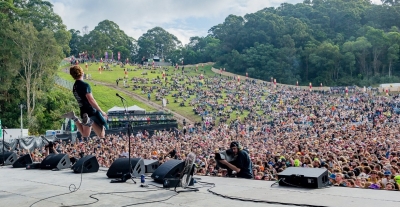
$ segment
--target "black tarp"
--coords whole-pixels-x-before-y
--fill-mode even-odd
[[[11,139],[7,141],[4,142],[5,151],[13,150],[18,149],[26,149],[32,151],[35,149],[42,148],[48,144],[50,142],[58,141],[75,143],[76,139],[76,133],[71,133],[73,134],[65,134],[54,136],[47,136],[35,137],[31,136],[17,139]],[[1,139],[0,144],[0,152],[2,152],[3,148],[3,143]]]

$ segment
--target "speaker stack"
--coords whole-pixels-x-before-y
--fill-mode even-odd
[[[328,173],[327,169],[323,168],[310,168],[294,167],[290,167],[278,174],[279,184],[281,186],[299,187],[306,188],[322,188],[327,186],[329,182]]]

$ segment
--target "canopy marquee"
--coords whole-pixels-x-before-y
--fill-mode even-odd
[[[136,112],[145,113],[146,111],[145,109],[141,108],[136,105],[132,106],[131,106],[127,108],[127,111],[130,112]],[[115,106],[113,107],[107,111],[108,113],[119,112],[123,112],[125,111],[124,107],[121,107]]]

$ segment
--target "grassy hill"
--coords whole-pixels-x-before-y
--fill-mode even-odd
[[[109,87],[97,84],[95,84],[91,81],[87,81],[91,86],[93,94],[97,102],[104,112],[115,106],[119,106],[122,107],[122,103],[118,97],[116,97],[116,93],[120,93],[120,91],[114,89]],[[124,96],[126,100],[128,106],[136,105],[149,111],[154,111],[155,109],[131,97],[121,94],[119,94]],[[59,73],[58,71],[58,76],[64,79],[72,82],[74,81],[69,74],[61,71]]]
[[[111,67],[112,71],[104,71],[100,74],[98,70],[100,63],[94,63],[89,65],[88,69],[86,71],[84,63],[80,65],[84,69],[86,74],[90,74],[93,80],[109,84],[114,84],[116,87],[116,80],[124,77],[124,69],[119,66],[115,66]],[[171,91],[165,98],[169,100],[169,104],[167,104],[167,108],[172,111],[174,111],[194,121],[200,121],[201,117],[193,113],[193,107],[189,105],[190,101],[196,97],[193,95],[185,102],[185,106],[179,106],[179,103],[184,100],[177,97],[177,103],[174,103],[175,97],[171,96],[179,91]],[[118,105],[119,99],[115,99],[115,93],[120,92],[116,90],[105,86],[96,85],[98,86],[93,86],[93,82],[88,81],[91,83],[94,94],[96,98],[100,97],[101,107],[106,107],[110,108],[115,105]],[[159,69],[153,70],[156,72],[151,74],[149,69],[140,69],[134,66],[128,66],[128,77],[129,81],[133,77],[140,78],[148,78],[150,81],[144,84],[138,83],[135,85],[151,87],[156,86],[160,87],[160,84],[152,84],[151,80],[158,77],[162,78],[162,74],[163,70]],[[200,64],[198,71],[195,70],[195,66],[185,66],[185,75],[192,76],[197,76],[202,74],[206,77],[214,77],[216,74],[211,69],[213,65],[205,65],[203,69]],[[124,91],[129,90],[147,99],[147,92],[143,93],[140,89],[132,90],[134,84],[130,81],[129,82],[129,88],[122,88],[123,84],[121,80],[119,83],[120,91]],[[174,67],[166,67],[169,69],[166,72],[168,79],[175,74],[181,73],[181,69],[174,71]],[[58,73],[59,76],[67,80],[73,81],[69,74],[61,69]],[[146,105],[141,103],[129,96],[131,102],[143,108],[149,109]],[[163,101],[156,101],[155,92],[151,93],[151,101],[161,105]],[[238,117],[235,112],[232,112],[231,119]],[[248,112],[246,110],[240,117],[247,116]],[[191,83],[191,86],[187,85],[190,88],[198,87]],[[218,99],[218,103],[222,103],[225,99]],[[226,98],[225,92],[222,92],[222,96]],[[185,82],[189,79],[185,78],[181,83]],[[142,75],[143,72],[147,72],[147,75]]]

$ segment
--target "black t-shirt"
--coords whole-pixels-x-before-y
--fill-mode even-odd
[[[236,160],[232,163],[241,170],[239,171],[241,172],[237,173],[237,177],[242,178],[253,178],[252,166],[250,158],[247,152],[243,150],[240,150],[237,155]]]
[[[174,159],[177,159],[176,152],[176,151],[174,148],[172,151],[168,153],[169,156]]]
[[[77,101],[80,108],[80,113],[82,117],[82,114],[87,113],[89,117],[94,115],[96,111],[97,110],[93,108],[86,97],[86,94],[91,93],[91,88],[89,84],[81,80],[76,80],[74,85],[73,88],[73,93]]]

